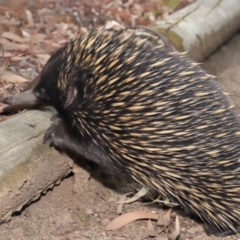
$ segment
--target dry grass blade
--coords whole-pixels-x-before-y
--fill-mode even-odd
[[[106,231],[110,231],[118,229],[134,221],[141,219],[152,219],[157,220],[159,216],[157,214],[146,212],[142,212],[138,211],[140,212],[131,212],[120,216],[116,218],[107,225],[106,230]]]

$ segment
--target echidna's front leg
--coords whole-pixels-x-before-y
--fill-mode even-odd
[[[61,118],[60,118],[56,115],[55,114],[52,118],[53,122],[52,124],[47,130],[45,134],[43,139],[43,143],[49,142],[50,147],[55,147],[57,150],[62,151],[66,150],[66,139],[64,142],[64,140],[68,134],[66,133],[65,128],[65,127]]]
[[[48,140],[50,144],[50,147],[54,147],[60,152],[70,152],[84,157],[101,165],[109,165],[106,167],[110,167],[110,163],[108,160],[107,154],[98,146],[97,146],[89,139],[74,136],[74,133],[72,133],[61,118],[56,115],[54,115],[52,119],[53,121],[52,125],[49,127],[45,134],[43,139],[43,143],[46,143]]]

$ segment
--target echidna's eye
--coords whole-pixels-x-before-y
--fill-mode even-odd
[[[36,93],[36,98],[42,102],[48,102],[49,101],[49,97],[48,97],[44,88],[39,88]]]

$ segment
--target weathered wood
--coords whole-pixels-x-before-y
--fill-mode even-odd
[[[169,16],[166,20],[157,22],[150,27],[164,34],[172,43],[178,51],[187,51],[191,58],[197,61],[201,61],[209,55],[233,35],[240,27],[240,4],[239,0],[199,0],[178,11]]]
[[[50,118],[54,112],[51,108],[48,107],[41,110],[33,110],[18,114],[6,121],[0,124],[0,223],[4,221],[9,220],[13,212],[18,211],[25,205],[38,198],[41,193],[52,187],[67,175],[70,173],[73,166],[73,162],[65,156],[60,155],[58,152],[48,146],[48,144],[44,145],[41,143],[43,135],[46,129],[50,124]]]
[[[33,110],[18,114],[4,122],[0,124],[0,178],[3,175],[14,166],[22,162],[27,158],[36,144],[41,142],[42,136],[45,130],[49,127],[50,123],[50,117],[53,115],[54,111],[52,108],[48,107],[41,110]]]

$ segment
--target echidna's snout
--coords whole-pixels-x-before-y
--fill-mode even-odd
[[[21,110],[21,109],[33,107],[39,105],[40,103],[37,99],[35,95],[33,94],[32,90],[28,90],[28,91],[23,92],[20,94],[14,95],[10,95],[3,100],[3,103],[10,105],[12,107],[16,107],[16,109]],[[12,110],[10,109],[9,109],[10,111]]]
[[[25,105],[30,104],[37,103],[37,100],[35,96],[32,92],[33,91],[29,90],[27,91],[17,95],[10,95],[3,100],[3,103],[10,105],[23,104],[27,104]]]

